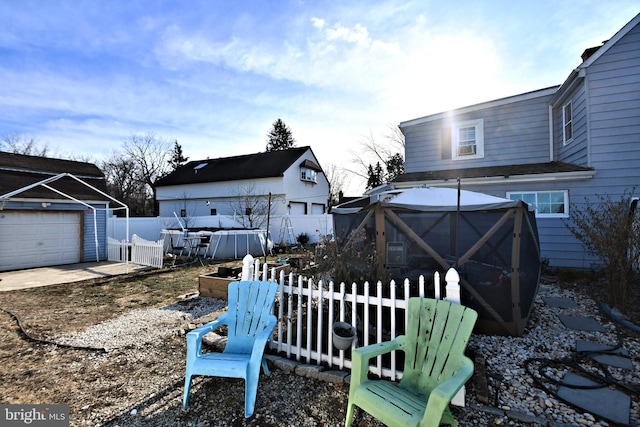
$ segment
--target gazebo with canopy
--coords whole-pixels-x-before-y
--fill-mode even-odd
[[[535,216],[526,203],[465,190],[446,188],[414,188],[404,190],[390,190],[340,205],[333,209],[334,231],[340,247],[344,247],[364,231],[364,238],[375,247],[378,277],[398,279],[408,278],[412,281],[422,274],[427,280],[437,271],[445,272],[454,266],[460,274],[462,303],[477,310],[479,314],[476,331],[480,333],[521,336],[530,316],[539,281],[541,264]]]

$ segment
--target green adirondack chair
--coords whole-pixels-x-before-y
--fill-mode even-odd
[[[187,334],[187,348],[185,382],[183,398],[183,408],[187,408],[192,379],[194,375],[216,376],[220,377],[241,378],[245,380],[245,417],[251,417],[254,411],[259,377],[261,366],[266,375],[270,375],[266,362],[263,358],[264,350],[277,322],[276,316],[272,314],[278,283],[255,281],[230,282],[228,289],[228,311],[213,321],[193,330]],[[228,339],[223,352],[202,352],[202,340],[204,335],[223,325],[228,327]]]
[[[430,299],[410,298],[408,308],[408,324],[405,334],[390,341],[358,348],[352,351],[352,371],[345,426],[350,427],[355,405],[387,425],[403,427],[408,426],[436,427],[442,423],[457,426],[449,408],[451,400],[473,374],[473,363],[464,352],[478,315],[473,309],[445,301]],[[368,380],[369,360],[394,350],[401,350],[405,356],[403,375],[399,383],[383,380]]]

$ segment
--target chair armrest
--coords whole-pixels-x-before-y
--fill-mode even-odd
[[[351,384],[356,386],[368,379],[369,361],[373,358],[388,353],[395,350],[402,350],[402,346],[406,337],[400,336],[392,340],[357,348],[352,351],[352,363]]]
[[[191,355],[198,356],[202,354],[202,340],[203,336],[221,326],[228,324],[228,314],[224,313],[215,320],[199,327],[187,333],[187,358]]]
[[[251,362],[260,363],[263,356],[266,345],[274,330],[277,323],[277,319],[275,316],[271,315],[264,329],[257,334],[254,343],[251,354]]]
[[[426,409],[424,414],[423,421],[435,415],[433,414],[441,414],[449,404],[456,394],[473,375],[474,367],[473,363],[468,357],[463,357],[461,368],[451,377],[434,388],[430,394]]]

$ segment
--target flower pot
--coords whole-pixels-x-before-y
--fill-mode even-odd
[[[345,350],[351,347],[353,342],[356,337],[356,331],[355,327],[348,323],[344,322],[335,322],[332,328],[333,344],[337,349],[341,350]]]

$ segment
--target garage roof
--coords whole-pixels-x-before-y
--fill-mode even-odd
[[[4,152],[0,152],[0,194],[6,194],[31,185],[51,177],[64,173],[72,174],[99,190],[106,193],[106,181],[103,172],[94,164],[76,161],[18,154]],[[102,200],[106,199],[85,185],[69,177],[64,177],[51,184],[53,188],[79,199]],[[42,186],[37,186],[20,194],[20,198],[55,199],[64,199],[65,197]]]

